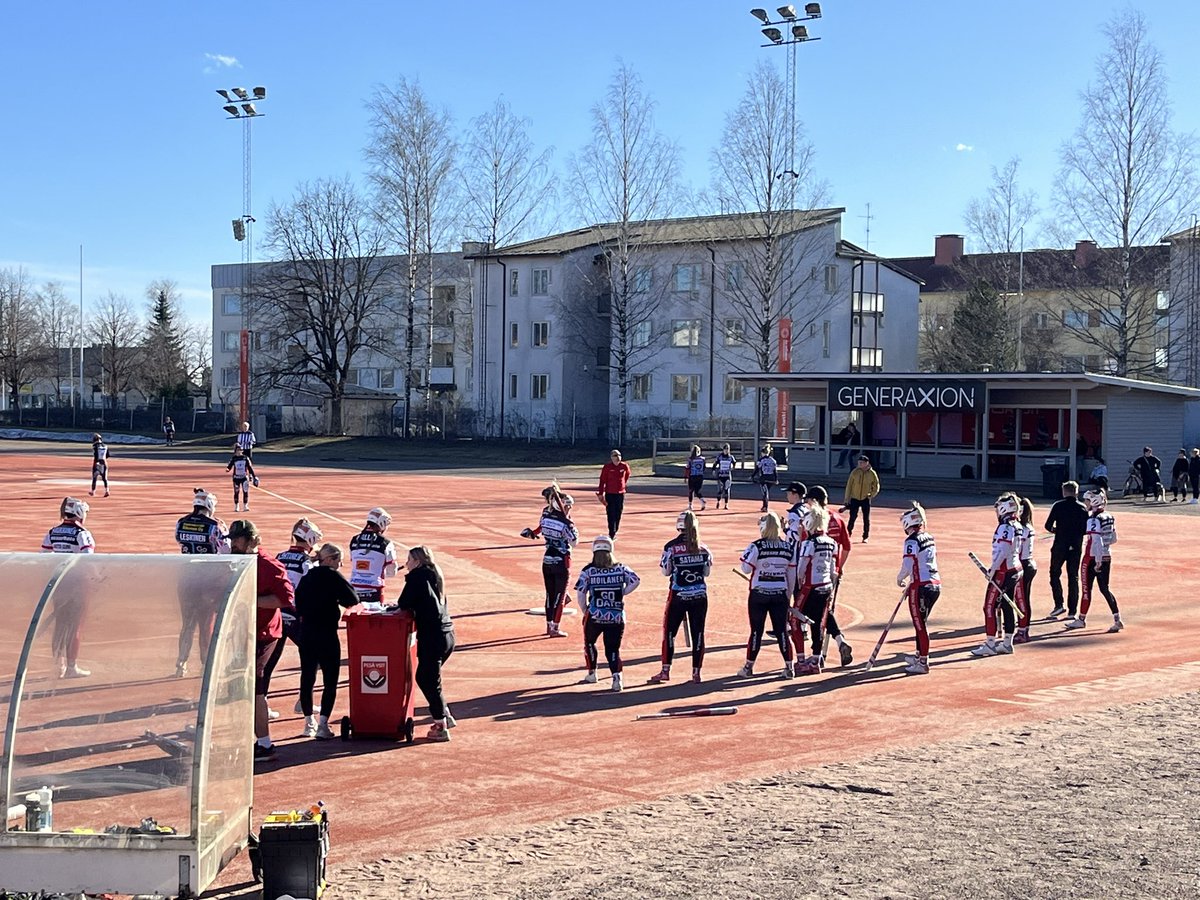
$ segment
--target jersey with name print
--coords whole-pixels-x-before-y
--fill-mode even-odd
[[[707,547],[701,544],[696,551],[690,551],[684,536],[680,535],[665,545],[660,562],[661,571],[670,579],[670,590],[675,597],[681,599],[695,599],[707,596],[706,578],[711,573],[712,557]]]
[[[714,458],[712,469],[718,479],[730,479],[732,476],[732,470],[737,460],[731,455],[723,453]]]
[[[1020,568],[1016,527],[1015,520],[1006,520],[998,524],[993,537],[992,570],[994,574],[1003,574],[1011,570]]]
[[[560,565],[569,563],[572,547],[578,543],[578,531],[575,525],[560,512],[548,509],[543,515],[539,524],[539,531],[545,543],[543,565]]]
[[[42,552],[69,553],[94,553],[94,542],[90,533],[81,525],[75,522],[64,522],[50,529],[45,538],[41,548]]]
[[[636,589],[640,582],[639,576],[620,563],[607,567],[598,567],[589,563],[580,573],[576,586],[580,607],[586,609],[591,619],[598,624],[621,624],[625,623],[624,597]]]
[[[795,566],[794,558],[795,546],[791,540],[770,540],[763,538],[752,543],[741,556],[741,569],[751,575],[750,583],[751,589],[759,592],[789,594],[794,586]]]
[[[932,535],[922,529],[906,537],[903,547],[903,556],[900,574],[910,579],[911,583],[921,586],[931,584],[940,584],[937,562],[935,541]]]
[[[352,538],[349,544],[350,551],[351,571],[350,582],[354,587],[379,588],[384,587],[384,579],[396,573],[396,558],[394,544],[380,532],[365,530]]]
[[[798,545],[796,555],[796,582],[806,587],[823,587],[832,586],[833,574],[835,570],[838,551],[838,544],[823,531],[809,536]]]
[[[766,482],[773,483],[776,479],[777,462],[773,457],[767,456],[760,458],[757,465],[761,479]]]
[[[688,478],[697,477],[703,477],[706,463],[705,457],[701,456],[690,457],[686,462]]]
[[[176,528],[175,537],[183,554],[221,554],[230,552],[229,541],[216,520],[199,513],[192,513],[178,520]]]
[[[312,557],[304,551],[293,547],[279,553],[276,558],[283,566],[294,589],[302,578],[314,564]]]
[[[803,502],[791,505],[787,510],[785,526],[785,534],[787,538],[797,543],[805,539],[807,535],[803,525],[803,521],[805,509]]]
[[[1085,556],[1090,559],[1099,559],[1111,557],[1111,545],[1117,542],[1117,535],[1114,517],[1110,512],[1105,511],[1089,515],[1086,530]]]

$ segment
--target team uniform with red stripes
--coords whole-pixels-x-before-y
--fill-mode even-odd
[[[382,602],[386,579],[395,576],[397,570],[395,546],[382,532],[369,527],[352,538],[349,544],[351,567],[350,582],[361,602]]]
[[[940,596],[940,578],[938,570],[935,538],[922,528],[911,533],[904,540],[901,566],[897,576],[897,584],[907,583],[906,591],[907,603],[915,632],[916,656],[927,663],[930,645],[927,627],[928,617]]]
[[[1037,564],[1033,557],[1035,534],[1032,525],[1019,523],[1016,525],[1018,554],[1021,569],[1019,581],[1014,598],[1018,606],[1019,616],[1017,624],[1018,630],[1015,642],[1022,643],[1028,641],[1028,631],[1031,621],[1031,607],[1030,592],[1033,581],[1037,573]]]
[[[1120,630],[1120,614],[1115,595],[1110,591],[1111,565],[1111,546],[1118,541],[1114,516],[1104,509],[1092,511],[1089,517],[1085,534],[1084,553],[1081,564],[1081,577],[1082,585],[1079,620],[1083,620],[1089,611],[1094,586],[1098,586],[1100,593],[1105,599],[1114,618],[1113,630]]]
[[[796,557],[797,610],[810,620],[809,626],[813,653],[799,674],[812,674],[820,671],[824,640],[824,633],[833,595],[834,579],[838,550],[837,543],[822,530],[810,534],[797,546]],[[803,630],[799,630],[798,655],[803,653]],[[798,636],[793,632],[793,641]]]

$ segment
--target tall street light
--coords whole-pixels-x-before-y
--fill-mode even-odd
[[[253,255],[252,227],[255,220],[251,213],[252,187],[252,120],[263,115],[255,105],[267,99],[266,87],[258,86],[249,91],[241,87],[216,90],[224,101],[223,109],[230,120],[239,120],[243,123],[242,154],[243,185],[242,214],[232,221],[234,238],[242,244],[241,285],[239,299],[241,314],[241,327],[239,345],[239,404],[241,421],[250,421],[251,362],[252,306],[250,295],[253,280],[251,270]]]

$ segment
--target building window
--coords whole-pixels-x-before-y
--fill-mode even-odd
[[[226,331],[222,333],[222,350],[225,352],[238,353],[240,350],[240,332],[234,331]]]
[[[699,290],[700,282],[700,267],[695,264],[682,264],[674,266],[672,275],[673,291],[677,293],[693,293]]]
[[[1088,311],[1078,310],[1063,310],[1063,325],[1065,328],[1082,330],[1089,327],[1090,318]]]
[[[226,367],[222,369],[222,387],[226,388],[237,387],[240,385],[240,371],[239,367]]]
[[[724,321],[724,344],[727,346],[741,345],[745,343],[745,323],[743,319],[737,318],[726,318]]]
[[[744,265],[740,262],[733,262],[727,266],[725,276],[725,284],[726,290],[733,291],[739,290],[742,288],[744,272]]]
[[[531,377],[531,400],[544,400],[547,398],[549,378],[549,374],[533,374]]]
[[[532,322],[531,342],[533,347],[546,347],[548,344],[550,326],[548,322]]]
[[[1167,348],[1156,348],[1155,353],[1155,368],[1161,370],[1168,368],[1169,357]]]
[[[1156,311],[1161,314],[1168,313],[1170,306],[1170,292],[1165,290],[1159,290],[1156,295]]]
[[[453,344],[443,344],[439,343],[434,345],[433,350],[433,356],[434,360],[433,365],[441,367],[453,367],[454,363],[454,348]]]
[[[688,402],[690,409],[695,409],[699,401],[700,387],[700,375],[672,375],[672,402]]]
[[[632,280],[634,293],[644,294],[649,292],[652,288],[653,280],[653,267],[646,265],[641,265],[634,268]]]
[[[394,368],[379,369],[379,388],[387,390],[394,390],[396,385],[395,370]]]
[[[551,270],[548,268],[536,268],[532,270],[532,284],[531,293],[535,296],[543,296],[549,294],[549,287],[551,280]]]
[[[519,346],[519,325],[515,322],[510,322],[510,328],[509,345],[511,348],[515,348]]]
[[[509,296],[514,297],[519,296],[519,270],[513,269],[509,274]]]
[[[851,366],[859,371],[876,370],[881,370],[883,366],[883,350],[879,348],[863,348],[853,347],[851,351]]]
[[[824,320],[822,324],[822,352],[823,358],[830,358],[831,352],[831,320]]]
[[[649,400],[652,387],[652,376],[649,374],[634,374],[631,380],[631,399],[634,401],[644,402]]]
[[[827,293],[833,293],[837,290],[838,284],[838,269],[836,265],[831,264],[825,266],[824,273],[825,289]]]
[[[222,297],[222,306],[223,314],[229,316],[240,316],[242,312],[240,298],[239,294],[224,294]]]
[[[745,386],[738,380],[726,374],[724,382],[724,402],[729,403],[739,403],[743,400],[746,390]]]
[[[352,368],[347,371],[346,383],[350,385],[359,385],[359,369],[355,368]]]
[[[650,344],[652,337],[652,323],[648,320],[635,323],[632,328],[631,339],[631,344],[633,348],[644,348]]]
[[[363,368],[358,370],[359,379],[358,384],[363,387],[370,388],[377,388],[379,385],[379,370],[374,368]]]
[[[1032,314],[1029,318],[1029,323],[1030,327],[1041,329],[1049,328],[1049,314],[1044,312]]]
[[[873,293],[855,292],[852,297],[852,312],[857,313],[882,315],[884,311],[884,295],[880,293]]]
[[[671,347],[699,347],[700,319],[690,319],[688,320],[674,320],[672,327]]]
[[[515,400],[518,396],[518,389],[519,383],[517,374],[510,374],[509,391],[509,398]]]

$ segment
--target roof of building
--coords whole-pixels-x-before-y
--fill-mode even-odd
[[[639,243],[655,245],[753,240],[761,238],[764,226],[762,213],[739,213],[733,214],[650,220],[636,223],[636,239]],[[486,251],[466,258],[490,258],[516,256],[559,255],[588,247],[606,245],[615,239],[620,227],[619,223],[603,223]],[[783,234],[839,222],[845,208],[829,208],[812,210],[787,210],[777,213],[783,224]]]
[[[1074,387],[1085,389],[1096,387],[1110,387],[1181,396],[1192,400],[1200,399],[1200,389],[1089,372],[1067,373],[993,372],[943,373],[821,373],[735,372],[729,374],[747,387],[757,387],[786,389],[790,385],[816,385],[833,380],[871,381],[880,382],[921,380],[926,381],[942,380],[986,382],[990,388],[1021,386]]]
[[[1200,239],[1200,224],[1195,224],[1190,227],[1174,233],[1166,235],[1161,239],[1165,242],[1193,240]]]
[[[839,240],[837,244],[836,255],[843,258],[866,261],[877,261],[886,267],[911,280],[923,285],[924,281],[918,276],[903,268],[894,261],[877,255],[846,240]]]

